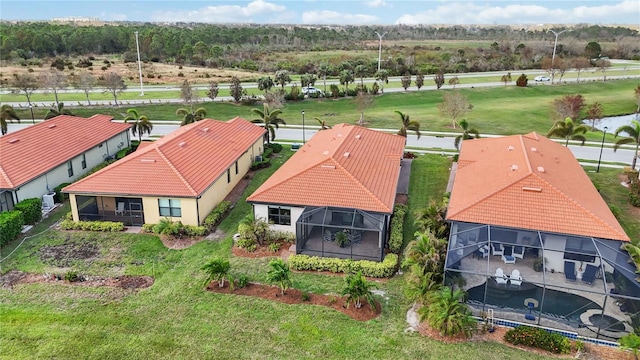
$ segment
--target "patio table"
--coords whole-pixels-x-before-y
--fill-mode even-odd
[[[505,264],[515,264],[516,258],[510,255],[504,255],[503,254],[502,259]]]

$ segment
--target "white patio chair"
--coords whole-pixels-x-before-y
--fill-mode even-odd
[[[506,285],[508,281],[507,277],[506,277],[502,268],[497,268],[496,271],[495,276],[495,280],[498,285]]]
[[[492,249],[492,253],[494,256],[497,255],[502,256],[504,253],[504,249],[502,245],[503,244],[496,243],[492,243],[491,245]]]
[[[523,259],[525,250],[524,246],[517,245],[513,247],[512,256],[521,259]]]
[[[125,203],[123,202],[118,202],[117,205],[117,207],[115,211],[115,215],[124,215],[125,205]]]
[[[511,274],[510,277],[510,281],[511,285],[518,286],[520,286],[522,283],[522,278],[519,271],[520,270],[514,269]]]

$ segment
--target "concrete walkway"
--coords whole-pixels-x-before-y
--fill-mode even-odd
[[[409,187],[409,183],[411,171],[412,159],[404,159],[404,157],[401,161],[401,168],[399,176],[399,180],[397,185],[397,189],[396,193],[406,195],[408,194]]]

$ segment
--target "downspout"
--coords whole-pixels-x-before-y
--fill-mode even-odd
[[[199,201],[201,198],[201,196],[198,196],[196,199],[196,204],[197,220],[197,224],[200,225],[200,220],[199,205]]]

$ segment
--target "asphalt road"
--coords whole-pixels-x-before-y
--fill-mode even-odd
[[[448,153],[456,150],[454,146],[454,140],[458,133],[447,133],[423,132],[423,136],[418,139],[414,134],[407,137],[407,147],[411,150]],[[605,143],[602,152],[602,162],[612,162],[629,164],[630,165],[634,155],[634,150],[632,147],[622,148],[614,152],[611,144]],[[583,146],[570,144],[569,148],[577,159],[584,160],[598,161],[600,154],[600,142],[588,142]],[[302,142],[302,126],[282,126],[276,130],[276,141],[285,141]],[[145,134],[142,139],[153,139],[167,134],[179,128],[179,124],[154,124],[151,135]],[[22,122],[21,124],[13,123],[8,124],[8,132],[7,137],[11,136],[11,133],[31,125],[32,124]],[[314,126],[305,128],[305,139],[308,140],[318,131],[318,127]],[[494,137],[500,135],[483,134],[482,137]],[[602,164],[603,167],[620,167],[622,166]],[[132,135],[132,139],[137,139],[137,136]],[[391,131],[387,129],[377,129],[384,131]]]

